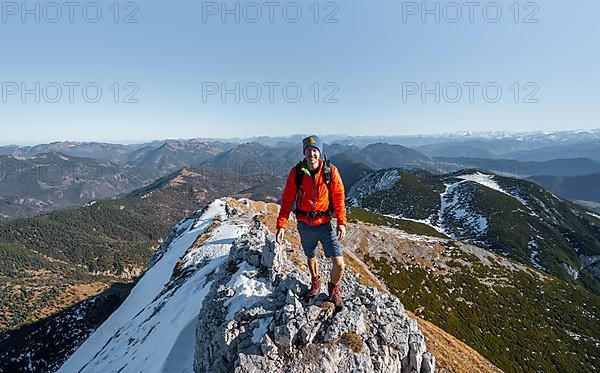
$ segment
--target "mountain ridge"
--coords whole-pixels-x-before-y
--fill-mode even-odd
[[[354,186],[348,195],[349,203],[381,213],[425,223],[453,238],[481,245],[501,254],[566,279],[578,281],[596,293],[600,293],[600,279],[596,268],[600,263],[595,259],[600,253],[600,221],[580,207],[570,202],[562,200],[538,185],[524,180],[504,177],[474,169],[439,175],[396,169],[378,170],[365,177]]]
[[[286,261],[284,253],[274,245],[274,237],[258,224],[244,225],[252,216],[226,218],[223,201],[216,200],[197,219],[181,221],[176,228],[179,234],[139,281],[123,304],[106,320],[122,326],[112,335],[97,335],[93,343],[84,342],[57,372],[69,372],[83,368],[107,370],[143,368],[149,364],[163,371],[191,371],[193,365],[195,371],[231,371],[248,372],[267,367],[280,367],[282,363],[298,368],[294,361],[296,338],[306,339],[310,346],[312,341],[324,355],[313,360],[303,360],[303,369],[310,371],[334,371],[340,366],[385,369],[430,373],[435,369],[432,354],[425,353],[425,345],[416,323],[403,314],[401,305],[390,311],[373,312],[364,307],[351,305],[335,315],[331,309],[304,308],[298,298],[301,282],[293,274],[293,265]],[[214,328],[220,324],[204,325],[203,312],[197,323],[187,324],[197,318],[198,312],[214,305],[213,297],[219,297],[227,312],[227,329]],[[383,306],[388,298],[354,283],[354,287],[365,294],[372,309]],[[385,327],[376,320],[384,320],[382,315],[388,315],[388,326],[397,325],[400,329],[378,336],[377,329]],[[374,341],[384,337],[395,338],[395,344],[380,353]],[[151,347],[159,341],[173,349],[156,350]],[[356,341],[366,340],[354,347],[348,338],[351,334]],[[181,302],[196,293],[196,302]],[[319,338],[316,328],[323,328],[324,336]],[[348,276],[345,285],[349,289],[353,280]],[[222,307],[217,306],[215,310],[223,317]],[[133,322],[133,328],[123,327],[128,322]],[[278,312],[270,311],[270,301]],[[174,307],[178,308],[177,317],[173,318]],[[398,324],[401,320],[408,322],[404,327]],[[190,345],[190,338],[198,341]],[[329,343],[317,341],[323,338]]]

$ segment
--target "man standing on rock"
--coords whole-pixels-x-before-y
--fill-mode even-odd
[[[341,177],[336,167],[328,161],[321,160],[323,145],[321,141],[317,136],[313,135],[303,139],[303,145],[304,159],[291,169],[281,199],[281,206],[277,222],[276,242],[282,244],[289,213],[293,210],[296,215],[298,231],[300,235],[302,247],[308,259],[308,266],[312,281],[309,297],[317,296],[320,288],[317,257],[318,249],[317,242],[321,242],[326,256],[332,260],[332,267],[331,276],[328,286],[330,301],[337,307],[342,307],[342,298],[339,286],[345,267],[341,242],[346,232],[345,192]],[[331,221],[334,215],[337,220],[337,229],[333,228]]]

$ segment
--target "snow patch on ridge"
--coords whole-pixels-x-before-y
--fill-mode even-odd
[[[588,212],[586,211],[587,214],[600,220],[600,215],[595,214],[595,213]]]
[[[384,216],[399,219],[411,221],[419,223],[424,224],[432,228],[438,232],[443,234],[447,233],[441,228],[434,223],[432,222],[431,217],[430,217],[426,219],[416,219],[404,217],[400,215],[390,214],[381,214]]]
[[[243,308],[247,309],[262,299],[271,295],[272,291],[271,286],[263,281],[253,279],[258,275],[258,269],[254,267],[246,262],[243,262],[238,269],[238,270],[232,277],[227,286],[235,291],[235,296],[227,300],[224,304],[228,309],[226,320],[232,320],[236,313]]]
[[[494,179],[495,175],[483,174],[485,173],[477,172],[476,173],[457,176],[456,177],[460,179],[471,181],[475,182],[479,184],[500,192],[512,197],[518,200],[522,205],[527,205],[527,202],[521,197],[517,195],[514,195],[501,188],[498,183]]]
[[[529,241],[528,245],[528,249],[529,249],[531,254],[530,261],[533,267],[537,269],[546,271],[546,269],[539,261],[539,252],[537,240],[533,239]]]
[[[393,186],[400,177],[398,173],[398,170],[394,169],[385,172],[374,186],[375,190],[380,190],[387,189]]]
[[[379,191],[391,188],[401,177],[397,169],[387,169],[375,172],[353,186],[348,194],[349,196],[353,196],[351,199],[354,205],[360,206],[363,198]]]
[[[96,371],[162,371],[192,372],[197,320],[203,301],[211,286],[210,275],[216,272],[226,259],[235,238],[246,232],[249,227],[236,225],[226,219],[223,200],[215,200],[199,218],[186,220],[179,223],[177,227],[185,229],[171,243],[160,259],[145,272],[121,306],[89,337],[61,367],[57,372]],[[217,218],[223,221],[199,247],[192,247],[198,237],[212,225]]]
[[[459,235],[452,232],[448,229],[448,226],[459,226],[456,224],[446,224],[446,219],[452,219],[460,223],[463,230],[467,231],[471,234],[477,236],[483,235],[487,230],[488,226],[487,219],[483,216],[473,211],[469,203],[465,200],[466,196],[461,190],[460,186],[468,180],[463,180],[458,182],[450,184],[446,184],[446,188],[444,192],[440,194],[440,199],[441,205],[438,223],[439,227],[444,230],[444,233],[455,239],[460,239]]]
[[[570,276],[575,280],[577,280],[579,276],[579,271],[572,267],[568,264],[567,263],[563,263],[563,265],[567,271]]]

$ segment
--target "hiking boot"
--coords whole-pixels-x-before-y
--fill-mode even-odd
[[[320,285],[319,281],[320,277],[315,277],[317,278],[312,278],[312,281],[311,288],[308,295],[310,297],[316,297],[319,293],[320,289]]]
[[[339,287],[331,283],[328,284],[329,290],[329,301],[335,305],[336,309],[338,309],[343,307],[343,300],[341,295],[341,291]]]

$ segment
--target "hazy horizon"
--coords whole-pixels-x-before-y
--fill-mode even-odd
[[[147,139],[125,139],[121,140],[99,139],[52,139],[40,142],[6,143],[0,142],[0,146],[32,146],[56,143],[98,143],[128,145],[144,144],[154,142],[158,142],[171,140],[176,141],[191,140],[198,139],[210,141],[219,141],[228,140],[232,142],[236,142],[261,138],[290,138],[312,134],[316,134],[324,138],[387,138],[404,137],[408,138],[415,137],[446,137],[469,136],[474,138],[505,134],[516,135],[543,134],[547,135],[566,132],[599,133],[600,137],[600,127],[596,128],[584,129],[583,128],[563,129],[549,131],[545,130],[519,131],[504,130],[490,131],[462,130],[433,133],[392,134],[355,135],[351,134],[309,132],[303,133],[297,133],[282,135],[275,135],[259,134],[254,136],[242,137],[210,137],[204,136],[182,137],[153,138]]]

